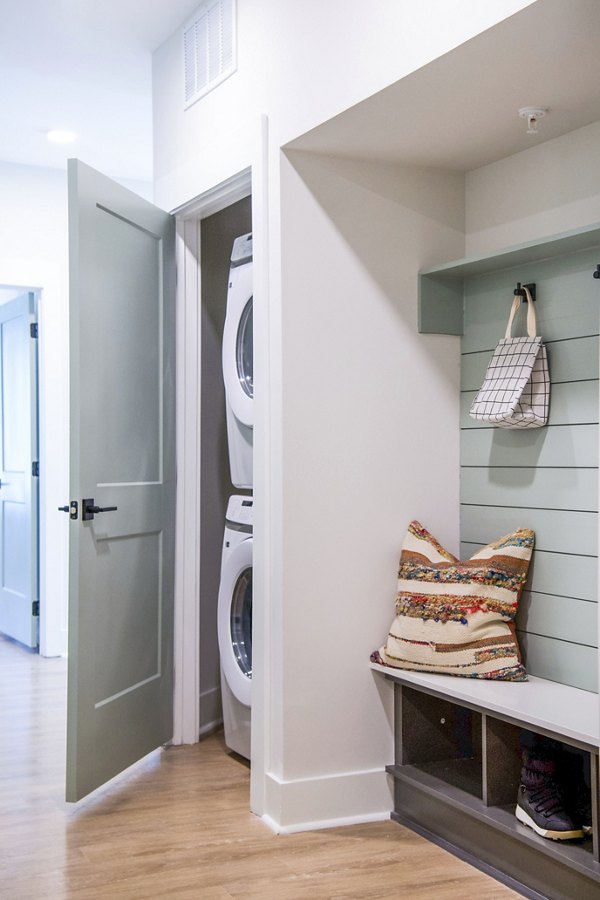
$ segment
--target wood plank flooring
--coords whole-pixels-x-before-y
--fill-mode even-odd
[[[248,811],[249,769],[227,752],[219,733],[196,745],[157,752],[76,806],[64,803],[66,661],[41,658],[0,637],[0,897],[13,900],[79,898],[85,900],[137,900],[141,898],[198,898],[202,900],[314,900],[390,898],[452,900],[508,900],[517,894],[403,827],[387,822],[277,837]]]

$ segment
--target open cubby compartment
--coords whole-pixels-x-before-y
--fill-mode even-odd
[[[588,692],[533,677],[526,683],[491,682],[398,670],[372,663],[370,667],[394,683],[395,762],[386,769],[394,780],[394,810],[391,818],[421,833],[530,898],[600,898],[600,843],[598,839],[599,788],[598,779],[598,696]],[[515,811],[520,776],[522,735],[525,731],[561,742],[567,748],[576,748],[590,764],[593,823],[593,837],[571,843],[546,840],[516,820]]]
[[[482,733],[482,715],[478,712],[445,699],[420,692],[406,686],[395,692],[395,720],[397,724],[396,764],[437,779],[447,785],[481,799],[483,794]]]

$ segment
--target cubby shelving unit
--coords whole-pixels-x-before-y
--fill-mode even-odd
[[[393,682],[395,703],[395,763],[386,769],[394,780],[394,810],[391,818],[421,833],[531,898],[600,898],[600,843],[598,833],[599,792],[598,785],[599,709],[597,694],[533,677],[526,683],[488,682],[441,675],[428,675],[371,664],[372,668]],[[520,734],[523,729],[549,737],[589,754],[591,776],[593,836],[574,843],[545,840],[516,820],[515,810],[521,763]]]

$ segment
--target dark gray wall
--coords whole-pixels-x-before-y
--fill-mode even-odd
[[[244,493],[232,487],[230,479],[225,414],[225,397],[221,364],[221,345],[225,317],[230,255],[234,238],[252,230],[251,201],[249,196],[201,222],[201,511],[200,596],[200,730],[208,728],[221,717],[220,700],[220,676],[217,631],[217,607],[224,523],[228,497],[234,493]]]

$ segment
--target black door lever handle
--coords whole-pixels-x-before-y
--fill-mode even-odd
[[[119,509],[115,506],[107,507],[101,507],[94,504],[94,498],[82,499],[82,521],[89,521],[94,519],[95,514],[112,511]]]

